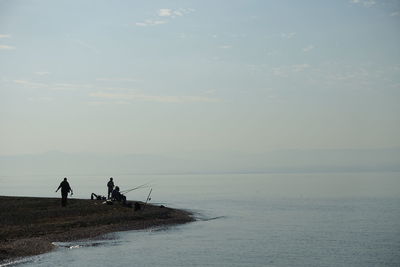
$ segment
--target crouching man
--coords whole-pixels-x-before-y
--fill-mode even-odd
[[[123,202],[122,203],[124,206],[126,203],[126,196],[124,196],[124,195],[120,193],[120,190],[118,186],[116,186],[114,190],[112,192],[112,200],[115,200],[119,202]]]

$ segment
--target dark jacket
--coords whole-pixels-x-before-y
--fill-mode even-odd
[[[125,198],[126,200],[125,196],[119,192],[119,190],[114,189],[112,192],[112,199],[119,201],[123,201],[124,199]]]
[[[61,191],[63,194],[67,194],[72,190],[68,182],[66,181],[62,181],[57,189],[58,191],[61,187]]]

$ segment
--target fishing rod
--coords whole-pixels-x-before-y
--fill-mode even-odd
[[[144,210],[149,200],[150,201],[151,200],[150,196],[152,192],[152,187],[148,195],[145,203],[143,207],[143,211]]]
[[[139,186],[135,187],[134,188],[122,191],[120,192],[123,194],[125,194],[131,191],[139,189],[148,187],[148,184],[150,183],[146,183]]]

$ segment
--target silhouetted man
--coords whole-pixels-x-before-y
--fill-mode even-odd
[[[69,192],[71,192],[71,197],[73,194],[73,193],[72,189],[67,181],[67,178],[64,178],[64,179],[60,184],[56,191],[54,192],[57,192],[61,187],[61,195],[62,197],[61,202],[61,206],[64,207],[67,205],[67,197]]]
[[[108,199],[110,199],[114,188],[114,184],[112,176],[107,184],[108,190]]]
[[[112,200],[115,200],[119,202],[122,202],[122,204],[126,204],[126,196],[124,196],[124,195],[120,193],[120,190],[118,186],[116,186],[114,190],[112,192]]]

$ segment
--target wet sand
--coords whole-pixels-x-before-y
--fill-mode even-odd
[[[50,251],[54,248],[53,242],[63,242],[75,240],[100,238],[103,234],[119,231],[144,229],[164,225],[183,224],[194,220],[190,212],[161,206],[149,205],[143,210],[136,211],[132,208],[126,207],[118,203],[111,205],[103,204],[104,200],[68,199],[68,207],[61,207],[59,198],[10,197],[0,195],[0,264],[16,258],[36,255]]]

